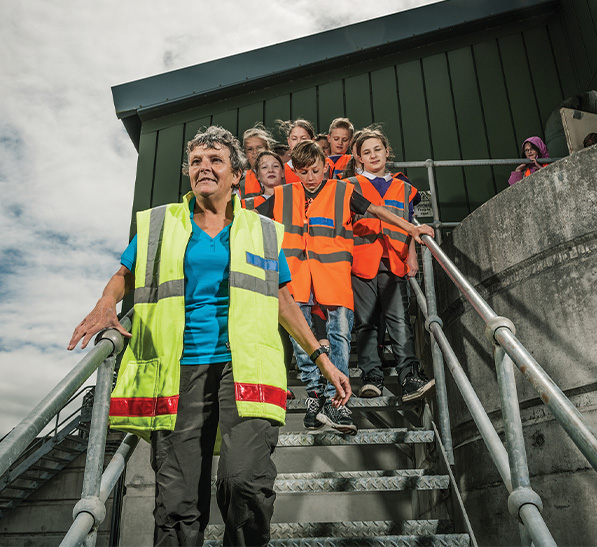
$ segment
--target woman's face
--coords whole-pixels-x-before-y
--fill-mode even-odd
[[[300,126],[296,126],[290,131],[287,141],[291,151],[300,141],[308,140],[311,138],[307,130]]]
[[[267,195],[272,192],[267,192],[268,189],[274,190],[272,189],[281,184],[283,179],[284,171],[283,167],[274,156],[264,155],[260,160],[257,168],[256,175],[260,183],[264,186]]]
[[[532,160],[536,159],[538,157],[537,152],[533,146],[528,142],[527,141],[524,145],[523,150],[525,155],[527,159]]]
[[[357,157],[363,166],[363,169],[377,176],[383,176],[385,173],[385,166],[389,155],[388,151],[381,140],[377,138],[369,138],[362,143],[360,156]]]
[[[245,154],[252,168],[259,153],[263,151],[268,149],[267,144],[264,140],[258,137],[248,137],[244,142]]]

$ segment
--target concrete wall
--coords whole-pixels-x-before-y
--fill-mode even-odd
[[[597,429],[597,221],[597,147],[591,147],[545,168],[502,192],[469,215],[444,243],[443,248],[499,315],[505,315],[514,321],[519,339],[589,421]],[[533,487],[542,496],[546,521],[559,545],[594,545],[597,534],[597,475],[565,434],[532,389],[517,371],[518,391]],[[456,450],[456,471],[480,545],[507,545],[519,543],[517,526],[507,512],[507,493],[457,389],[449,378],[449,391],[452,425]],[[437,278],[440,314],[449,338],[485,408],[501,435],[498,389],[490,345],[485,338],[483,322],[455,290],[443,271],[438,267]]]

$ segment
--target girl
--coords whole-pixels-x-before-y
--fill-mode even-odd
[[[536,136],[527,138],[523,143],[522,148],[522,157],[534,161],[530,164],[521,164],[513,171],[512,171],[508,181],[509,185],[512,185],[548,164],[541,164],[538,162],[538,158],[548,158],[549,156],[546,146],[542,140]]]
[[[276,122],[279,128],[287,137],[287,141],[290,151],[299,143],[305,140],[314,140],[315,136],[314,128],[310,122],[301,118],[299,118],[293,121],[287,121],[277,120]],[[292,160],[289,160],[284,166],[286,183],[291,183],[300,182],[300,180],[293,169]]]
[[[275,142],[272,136],[259,121],[254,126],[246,130],[243,135],[243,148],[249,165],[240,182],[240,195],[241,199],[257,196],[262,193],[260,185],[253,168],[257,157],[261,151],[270,151]]]
[[[384,378],[378,348],[378,337],[381,320],[385,322],[396,363],[396,368],[402,388],[402,399],[406,402],[424,397],[434,386],[434,380],[429,380],[420,369],[419,363],[414,351],[414,338],[408,311],[407,277],[417,274],[418,266],[414,242],[403,229],[367,215],[356,218],[353,227],[355,240],[352,270],[352,285],[354,294],[356,335],[359,365],[362,371],[363,385],[359,393],[360,397],[376,397],[382,394]],[[385,135],[379,130],[365,129],[356,140],[356,155],[363,168],[362,173],[348,179],[367,200],[388,210],[408,221],[412,220],[415,205],[420,199],[418,192],[401,172],[393,176],[386,172],[386,163],[391,154],[389,143]]]

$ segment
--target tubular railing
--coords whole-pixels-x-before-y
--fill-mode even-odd
[[[480,295],[430,236],[422,236],[426,246],[423,250],[423,263],[425,274],[425,296],[414,278],[410,278],[410,285],[426,318],[425,325],[431,336],[433,364],[436,375],[437,396],[440,431],[444,444],[451,447],[452,443],[449,433],[449,420],[443,371],[437,377],[437,371],[441,366],[434,347],[439,347],[446,363],[498,470],[509,492],[508,507],[511,514],[519,519],[522,524],[520,532],[522,545],[556,545],[541,515],[542,501],[536,492],[531,488],[513,368],[516,365],[593,468],[597,470],[597,434],[559,388],[515,336],[515,327],[509,319],[499,316]],[[438,317],[432,278],[431,254],[486,324],[485,333],[493,347],[506,440],[506,449],[502,443],[446,337],[442,328],[442,320]],[[448,458],[454,457],[447,450]],[[447,426],[441,426],[447,419]]]
[[[98,370],[89,436],[81,499],[76,505],[73,512],[74,522],[61,545],[79,545],[83,540],[87,546],[95,545],[97,529],[106,516],[105,502],[122,471],[125,463],[136,444],[136,440],[127,436],[102,477],[110,396],[116,357],[122,351],[124,344],[123,336],[116,329],[109,329],[100,333],[96,338],[96,345],[16,427],[0,442],[0,476],[2,476],[23,453],[45,427],[61,410],[96,369]],[[120,320],[125,330],[130,330],[132,310]]]
[[[433,221],[431,225],[435,228],[436,234],[436,239],[441,245],[442,237],[441,228],[451,228],[457,226],[459,222],[440,222],[435,173],[435,168],[448,167],[494,166],[507,165],[533,164],[534,161],[520,158],[513,159],[487,159],[465,160],[438,160],[428,159],[423,161],[389,162],[385,165],[391,170],[410,168],[426,168],[428,177],[432,211]],[[548,164],[557,161],[562,158],[539,158],[540,163]]]

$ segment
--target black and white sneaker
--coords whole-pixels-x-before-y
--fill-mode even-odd
[[[306,404],[307,410],[304,419],[304,427],[308,429],[319,429],[324,425],[317,417],[325,402],[325,397],[319,396],[316,392],[310,391],[307,394]]]
[[[402,383],[402,401],[407,402],[417,400],[426,396],[431,393],[435,386],[435,380],[429,380],[425,375],[425,374],[419,371],[414,371],[407,375]]]
[[[334,407],[331,402],[325,402],[321,410],[317,415],[317,420],[337,430],[342,433],[355,435],[357,432],[357,428],[351,417],[351,411],[345,406]]]
[[[358,396],[362,398],[372,398],[381,396],[383,391],[383,377],[377,377],[366,375],[363,378],[363,384],[359,391]]]

